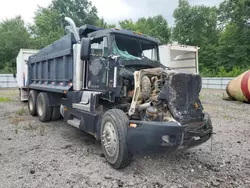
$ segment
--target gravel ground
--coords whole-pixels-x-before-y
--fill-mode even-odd
[[[33,117],[28,114],[27,103],[20,103],[17,99],[17,91],[13,90],[0,90],[0,97],[6,96],[11,98],[11,102],[0,102],[0,187],[7,188],[22,187],[26,188],[33,187],[62,187],[66,188],[91,187],[166,187],[174,188],[189,187],[250,187],[250,105],[241,103],[234,101],[228,101],[222,100],[223,91],[213,90],[202,90],[200,99],[201,98],[205,110],[211,114],[215,134],[212,140],[198,147],[184,151],[151,156],[135,156],[131,165],[124,169],[118,171],[113,169],[108,165],[103,156],[100,143],[96,142],[92,137],[61,121],[46,123],[40,123],[36,117]]]

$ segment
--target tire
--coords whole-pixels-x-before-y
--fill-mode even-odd
[[[38,92],[34,90],[32,90],[29,92],[28,101],[28,106],[29,112],[32,116],[36,116],[37,114],[36,105],[37,107],[37,100]]]
[[[64,114],[64,106],[62,104],[60,107],[60,114],[63,119],[65,115]]]
[[[37,111],[38,119],[42,122],[47,122],[51,120],[52,112],[52,108],[53,107],[49,106],[49,101],[48,94],[44,92],[43,92],[39,93],[39,94],[37,98]]]
[[[132,155],[129,151],[126,143],[127,135],[127,129],[129,122],[128,118],[124,112],[122,110],[118,109],[111,109],[106,112],[103,116],[101,126],[101,141],[103,152],[107,161],[113,168],[118,169],[124,168],[130,164],[132,160]]]
[[[60,111],[60,107],[58,106],[54,106],[52,107],[52,111],[51,120],[54,121],[59,120],[61,117]]]

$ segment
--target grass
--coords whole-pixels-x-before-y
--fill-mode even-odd
[[[24,118],[20,117],[16,115],[15,116],[9,117],[9,122],[16,125],[17,124],[20,122],[24,121]]]
[[[29,122],[28,125],[23,127],[24,130],[32,130],[30,131],[36,130],[39,126],[33,124]]]
[[[10,102],[12,100],[8,97],[0,97],[0,103]]]
[[[18,127],[19,122],[25,121],[24,120],[24,119],[16,115],[14,116],[9,118],[9,121],[10,123],[15,125],[15,133],[18,134],[19,132],[19,125]]]
[[[45,124],[42,124],[40,127],[40,135],[43,136],[45,135],[45,127],[46,129]]]
[[[203,95],[199,95],[199,99],[202,100],[204,99],[204,96]]]
[[[10,97],[14,96],[18,96],[19,94],[19,93],[18,89],[5,89],[7,88],[3,89],[0,88],[0,96]]]
[[[16,114],[19,114],[17,115],[22,116],[25,112],[24,107],[23,107],[17,111]]]

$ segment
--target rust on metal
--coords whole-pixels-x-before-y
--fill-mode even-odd
[[[227,94],[232,98],[239,101],[246,102],[250,102],[250,69],[242,74],[230,81],[227,86],[226,89]]]

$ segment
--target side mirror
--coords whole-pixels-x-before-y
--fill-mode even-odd
[[[81,41],[81,51],[80,56],[81,60],[85,61],[90,60],[91,46],[91,40],[88,38],[82,38]]]

